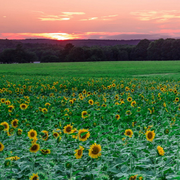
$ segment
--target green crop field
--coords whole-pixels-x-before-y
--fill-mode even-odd
[[[126,61],[122,62],[119,61],[115,62],[96,62],[62,63],[50,63],[28,64],[0,64],[0,73],[8,75],[8,74],[19,75],[44,75],[49,76],[47,75],[53,76],[84,77],[133,77],[137,75],[144,75],[146,76],[150,74],[156,76],[156,74],[161,76],[165,76],[169,77],[176,78],[180,77],[180,61]]]
[[[161,61],[133,62],[103,62],[69,63],[25,64],[0,64],[0,71],[0,179],[5,180],[118,180],[167,180],[180,179],[180,133],[179,129],[180,125],[180,61]]]

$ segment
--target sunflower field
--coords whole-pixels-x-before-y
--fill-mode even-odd
[[[30,76],[0,75],[0,82],[0,179],[5,180],[112,180],[165,180],[180,179],[180,128],[179,124],[180,116],[180,81],[160,78],[90,78],[38,76]]]

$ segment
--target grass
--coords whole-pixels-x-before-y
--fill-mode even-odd
[[[158,76],[158,75],[167,77],[168,72],[168,77],[173,78],[180,78],[180,61],[125,61],[121,62],[117,62],[87,62],[65,63],[51,63],[29,64],[4,64],[0,65],[0,73],[8,75],[8,74],[19,75],[34,75],[39,76],[37,75],[48,76],[58,76],[79,77],[138,77],[139,75],[143,76],[149,74],[153,76]]]

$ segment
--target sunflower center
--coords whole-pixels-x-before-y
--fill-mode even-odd
[[[127,135],[131,135],[131,132],[129,131],[127,131]]]
[[[17,124],[16,120],[15,122],[14,120],[13,125],[16,126]]]
[[[37,145],[33,145],[31,149],[33,150],[37,150],[38,148],[38,146]]]
[[[38,180],[37,177],[33,177],[33,179],[31,180]]]
[[[68,132],[70,132],[71,131],[71,127],[67,127],[66,130]]]
[[[85,139],[86,138],[86,134],[81,137],[83,139]]]
[[[36,136],[35,135],[34,131],[33,133],[32,131],[30,135],[32,136],[30,137],[32,137]]]
[[[6,123],[5,125],[4,123],[3,125],[6,130],[7,126]]]
[[[147,134],[149,135],[147,136],[150,140],[153,136],[151,132]]]
[[[78,155],[80,156],[82,154],[82,150],[78,150]]]
[[[99,148],[97,147],[93,147],[92,153],[94,154],[98,154],[99,152]]]
[[[2,146],[0,143],[0,148],[1,150]]]

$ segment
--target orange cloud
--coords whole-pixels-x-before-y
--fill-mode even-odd
[[[74,15],[83,15],[86,13],[82,12],[62,12],[62,14],[60,15],[46,15],[45,13],[41,12],[40,13],[42,14],[41,17],[37,18],[40,19],[42,21],[59,21],[70,20],[73,16]]]
[[[146,21],[155,20],[157,22],[163,22],[173,19],[180,19],[180,11],[174,10],[162,10],[160,11],[143,11],[131,12],[130,14],[134,16],[138,19],[142,21]]]
[[[101,20],[112,20],[114,17],[119,16],[117,14],[115,15],[110,15],[97,17],[93,17],[84,19],[80,19],[80,21],[84,21],[93,20],[98,20],[96,19]]]

